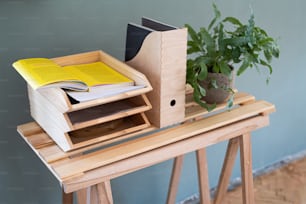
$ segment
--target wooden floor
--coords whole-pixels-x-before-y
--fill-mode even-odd
[[[258,204],[306,204],[306,158],[304,158],[299,160],[292,162],[276,170],[266,174],[259,176],[254,179],[255,197],[255,203]],[[230,191],[222,204],[238,204],[242,203],[241,198],[241,188],[237,187],[232,191]]]

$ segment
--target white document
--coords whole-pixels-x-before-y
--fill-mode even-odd
[[[109,97],[130,91],[131,91],[143,88],[146,86],[144,85],[133,85],[135,86],[131,86],[117,87],[109,89],[106,86],[105,89],[101,88],[96,89],[93,87],[92,86],[88,92],[69,91],[66,91],[67,94],[76,100],[80,102],[82,102],[96,99]]]

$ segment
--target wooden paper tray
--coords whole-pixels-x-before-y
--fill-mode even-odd
[[[140,89],[130,91],[105,98],[97,99],[74,104],[71,102],[66,94],[62,89],[58,88],[54,88],[39,90],[40,94],[54,104],[59,111],[63,113],[82,109],[118,100],[135,96],[146,93],[152,90],[151,84],[150,84],[145,75],[136,70],[124,63],[102,51],[93,51],[89,52],[60,57],[51,59],[61,66],[65,66],[98,62],[100,61],[108,65],[117,71],[123,74],[131,79],[135,82],[135,85],[143,85],[144,87]]]
[[[134,81],[136,85],[141,85],[143,88],[118,94],[113,96],[77,103],[72,103],[65,91],[59,88],[54,88],[39,90],[34,90],[28,85],[28,91],[31,115],[36,121],[63,150],[67,151],[93,144],[97,142],[106,140],[149,127],[150,123],[144,113],[152,108],[151,104],[145,94],[152,89],[150,84],[144,75],[122,62],[101,51],[95,51],[93,52],[84,53],[61,57],[52,59],[58,64],[62,66],[91,63],[101,61],[125,75]],[[96,134],[97,130],[101,131],[101,134]]]

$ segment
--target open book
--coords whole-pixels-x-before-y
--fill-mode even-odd
[[[16,61],[13,66],[18,72],[27,82],[31,87],[35,90],[53,87],[57,87],[65,89],[69,95],[78,101],[92,100],[97,98],[106,97],[142,87],[134,86],[134,81],[125,76],[102,62],[97,62],[86,64],[81,64],[62,67],[51,60],[46,58],[31,58],[29,59],[24,59]]]

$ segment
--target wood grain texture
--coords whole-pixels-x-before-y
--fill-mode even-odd
[[[193,100],[192,92],[190,90],[186,90],[186,92],[190,92],[186,94],[185,114],[185,121],[188,120],[192,119],[196,117],[200,117],[206,114],[208,114],[208,111],[205,109],[201,107],[196,103]],[[255,101],[255,97],[249,94],[241,92],[237,92],[239,93],[235,93],[234,98],[233,104],[236,105],[241,105],[253,102]],[[215,112],[219,111],[223,109],[227,106],[227,105],[226,101],[225,103],[218,104],[214,111]]]
[[[54,167],[54,168],[57,173],[63,180],[76,174],[87,171],[87,170],[101,166],[138,154],[178,141],[185,139],[189,137],[209,131],[253,116],[253,117],[264,112],[275,110],[273,105],[263,101],[259,101],[251,104],[248,104],[228,112],[224,112],[210,117],[206,119],[199,120],[194,122],[181,125],[177,127],[167,129],[167,130],[152,134],[148,136],[137,139],[106,149],[82,156],[77,159],[73,159],[67,164]]]
[[[228,189],[229,182],[231,177],[232,170],[234,165],[238,150],[239,146],[239,138],[233,138],[229,140],[229,141],[223,165],[219,179],[218,185],[214,201],[214,204],[223,204],[223,200],[225,196]]]
[[[127,76],[135,81],[136,85],[145,85],[145,87],[141,89],[128,92],[107,98],[88,101],[76,104],[71,104],[67,96],[63,90],[59,88],[54,88],[42,90],[39,91],[43,96],[56,106],[57,109],[62,113],[86,108],[118,100],[135,96],[146,93],[152,90],[152,87],[145,75],[137,71],[131,67],[106,53],[100,50],[96,51],[81,53],[54,58],[50,59],[62,66],[90,63],[101,61],[107,64],[114,69]]]
[[[242,183],[242,195],[243,203],[246,204],[254,204],[255,202],[254,197],[253,184],[252,163],[252,154],[251,141],[251,137],[250,133],[246,133],[239,137],[240,149],[240,163],[241,167]]]
[[[136,85],[142,85],[145,87],[133,91],[129,91],[109,97],[77,103],[71,103],[63,89],[57,88],[52,88],[44,90],[34,90],[28,85],[28,92],[30,104],[30,109],[31,115],[36,121],[50,136],[64,151],[69,151],[101,141],[97,139],[93,140],[91,136],[89,141],[78,141],[77,145],[71,138],[69,132],[82,129],[137,114],[141,114],[146,124],[144,128],[148,127],[148,120],[142,113],[152,108],[151,104],[144,94],[152,90],[152,86],[143,74],[124,63],[102,51],[94,51],[83,53],[60,57],[51,59],[61,66],[82,64],[102,61],[114,69],[128,77],[134,81]],[[131,133],[130,129],[125,132],[117,132],[116,136],[119,135]],[[107,112],[102,112],[102,110],[107,110]],[[138,99],[133,99],[134,96]]]
[[[111,121],[121,118],[140,113],[144,112],[151,109],[152,107],[147,98],[144,94],[137,96],[126,99],[120,100],[110,103],[108,103],[88,108],[80,110],[67,113],[74,130],[85,128],[94,125]]]
[[[197,162],[198,176],[199,187],[200,195],[200,203],[210,204],[211,203],[210,192],[209,182],[208,169],[206,153],[206,148],[203,148],[196,151]]]
[[[268,125],[268,118],[260,116],[257,116],[260,118],[255,118],[240,122],[239,124],[234,124],[227,127],[220,128],[214,132],[210,132],[198,135],[188,139],[187,144],[185,140],[156,149],[115,162],[111,164],[102,166],[96,169],[93,169],[85,174],[81,176],[62,181],[62,182],[65,187],[65,191],[68,192],[74,191],[84,187],[88,186],[105,181],[105,180],[115,178],[129,173],[147,167],[183,154],[185,154],[207,146],[215,144],[221,141],[227,140],[242,134]],[[242,129],[241,126],[248,127]]]
[[[147,94],[152,104],[152,110],[148,111],[148,117],[153,125],[160,128],[179,123],[184,120],[185,90],[186,66],[187,31],[184,27],[183,29],[176,29],[163,32],[155,31],[151,32],[144,40],[142,46],[136,56],[127,62],[127,63],[146,75],[150,81],[150,82],[154,90]]]
[[[150,126],[149,121],[143,113],[151,108],[151,105],[145,95],[136,96],[137,100],[136,104],[134,97],[120,101],[89,108],[87,109],[63,114],[58,111],[54,105],[37,92],[32,90],[29,86],[29,93],[33,96],[30,98],[31,106],[31,114],[40,125],[64,151],[67,151],[114,138],[147,128]],[[81,132],[87,131],[87,137],[83,137],[83,140],[76,140],[73,135],[78,131]],[[92,128],[93,132],[98,126],[100,130],[103,130],[100,135],[95,134],[90,136],[87,128]],[[128,122],[124,124],[121,124],[120,129],[117,125],[117,132],[113,127],[120,119]],[[104,114],[97,115],[97,113],[101,113],[103,108]],[[132,118],[142,118],[137,121]],[[105,107],[107,111],[105,114]],[[113,108],[109,108],[110,105]]]
[[[176,202],[176,196],[179,185],[179,183],[181,172],[182,171],[184,155],[180,155],[174,159],[172,172],[169,186],[168,191],[167,204],[175,204]]]
[[[73,204],[73,193],[70,193],[66,194],[63,190],[62,193],[62,204]]]
[[[246,96],[242,96],[243,99],[240,105],[229,111],[219,112],[211,115],[207,115],[198,120],[191,120],[189,122],[159,131],[128,141],[107,148],[86,152],[99,146],[94,145],[69,152],[64,152],[48,139],[46,134],[38,129],[36,123],[29,123],[18,127],[18,131],[24,139],[61,183],[65,192],[67,193],[79,191],[80,198],[84,200],[84,189],[90,189],[89,192],[94,192],[93,199],[95,203],[100,202],[101,199],[106,199],[106,203],[111,202],[110,185],[102,187],[101,184],[106,184],[112,179],[150,166],[166,160],[180,156],[193,151],[198,151],[199,178],[202,190],[210,188],[202,181],[206,181],[207,185],[207,174],[200,173],[205,171],[206,167],[202,149],[211,145],[228,140],[235,144],[227,155],[231,168],[231,163],[232,157],[237,148],[237,141],[232,138],[239,138],[239,142],[241,149],[241,154],[243,154],[242,170],[244,175],[245,186],[248,186],[244,192],[245,202],[252,200],[250,183],[251,161],[251,154],[248,148],[250,148],[249,133],[257,129],[269,125],[269,113],[275,111],[274,105],[264,101],[256,101]],[[171,193],[170,197],[173,203],[179,178],[180,168],[175,168],[174,169],[173,181],[170,186],[175,189]],[[230,170],[225,170],[224,177],[227,178]],[[203,200],[210,200],[206,191],[207,195],[203,197]],[[177,167],[181,167],[180,160],[177,160]],[[101,192],[100,197],[96,196]],[[202,191],[203,195],[206,193]]]

